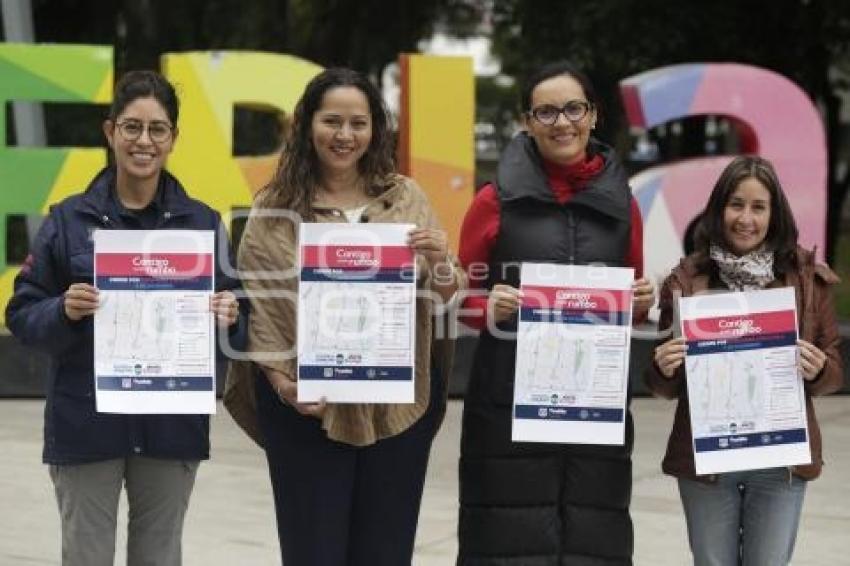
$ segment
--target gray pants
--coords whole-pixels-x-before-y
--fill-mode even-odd
[[[93,463],[74,465],[50,465],[49,470],[54,485],[61,518],[62,542],[62,566],[113,566],[114,560],[118,504],[122,485],[126,485],[129,510],[127,561],[128,566],[179,566],[181,562],[181,541],[183,524],[199,461],[166,460],[141,457],[129,457]]]

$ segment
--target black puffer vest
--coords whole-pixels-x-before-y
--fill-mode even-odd
[[[610,147],[594,140],[589,144],[588,152],[602,154],[604,169],[566,204],[559,204],[552,193],[535,144],[525,133],[520,133],[507,147],[499,164],[497,176],[497,188],[501,213],[499,234],[491,255],[486,289],[500,283],[520,288],[519,271],[522,262],[569,264],[602,264],[614,267],[622,267],[630,244],[631,197],[626,172]],[[494,376],[489,366],[482,379],[502,385],[493,400],[500,405],[511,405],[513,396],[513,377],[515,366],[515,340],[495,339],[485,328],[481,333],[475,361],[500,359],[500,363],[494,368],[500,375]],[[514,332],[517,323],[515,317],[499,325],[502,330]],[[476,370],[483,369],[481,363],[474,363],[471,382],[476,380]]]
[[[603,171],[565,205],[557,203],[548,182],[535,146],[527,135],[520,133],[508,147],[499,165],[496,185],[501,207],[500,233],[496,244],[491,253],[491,285],[500,282],[519,287],[518,263],[522,261],[581,265],[599,263],[611,266],[622,266],[629,244],[631,207],[626,173],[608,146],[592,141],[588,149],[592,152],[601,154],[605,163]]]
[[[632,422],[628,412],[625,446],[567,444],[514,443],[510,441],[516,340],[497,337],[485,329],[480,336],[465,400],[460,475],[459,566],[630,565],[633,541],[630,517]],[[605,168],[565,205],[556,202],[534,143],[526,134],[520,134],[506,148],[498,168],[497,187],[501,213],[499,234],[491,255],[487,289],[500,282],[519,288],[519,269],[522,262],[623,266],[630,245],[631,199],[627,176],[611,148],[592,139],[587,151],[602,154]],[[517,317],[498,326],[514,335]]]

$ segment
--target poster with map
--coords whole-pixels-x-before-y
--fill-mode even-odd
[[[300,227],[299,254],[298,327],[298,402],[316,402],[323,398],[330,403],[414,403],[414,377],[416,294],[416,273],[413,250],[406,243],[412,224],[362,224],[302,223]]]
[[[166,230],[96,230],[94,234],[94,277],[100,296],[100,304],[94,316],[94,358],[97,412],[147,414],[198,414],[215,412],[215,356],[214,321],[210,308],[210,298],[214,289],[214,231]]]
[[[522,263],[521,269],[521,290],[523,294],[518,323],[512,434],[512,441],[621,445],[624,441],[630,341],[631,333],[633,268]]]
[[[679,298],[678,305],[681,331],[688,345],[685,363],[695,462],[697,475],[784,466],[810,463],[806,411],[803,383],[797,364],[797,322],[795,292],[791,287],[758,291],[715,294]]]

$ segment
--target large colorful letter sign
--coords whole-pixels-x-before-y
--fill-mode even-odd
[[[234,206],[250,206],[250,196],[271,179],[279,155],[233,158],[233,106],[239,104],[291,113],[306,84],[322,67],[288,55],[241,52],[201,52],[164,55],[163,72],[178,87],[181,98],[181,138],[169,162],[169,167],[195,195],[227,216]],[[471,199],[474,173],[474,84],[471,58],[465,57],[442,57],[402,54],[401,59],[401,106],[399,136],[399,158],[401,171],[414,177],[428,194],[456,249],[459,222]]]
[[[733,120],[740,134],[743,153],[756,153],[772,161],[788,198],[800,230],[800,243],[808,247],[817,246],[822,257],[824,247],[827,194],[827,154],[824,127],[813,104],[799,87],[781,75],[760,68],[736,64],[689,64],[660,68],[631,77],[621,82],[621,91],[630,125],[643,128],[651,128],[670,121],[694,115],[723,115]],[[657,278],[665,276],[683,254],[682,239],[689,221],[703,209],[713,186],[720,173],[733,156],[696,158],[646,169],[631,179],[634,194],[640,206],[645,225],[644,243],[647,275]]]
[[[218,210],[227,222],[235,208],[249,208],[254,193],[271,179],[280,154],[248,157],[233,157],[233,111],[236,104],[290,115],[307,82],[322,69],[310,61],[274,53],[222,51],[167,54],[162,57],[163,72],[175,85],[181,100],[180,134],[168,166],[194,196]],[[416,177],[430,197],[455,246],[460,220],[472,195],[474,163],[473,145],[474,87],[471,59],[466,57],[402,56],[401,171]],[[106,152],[101,148],[35,148],[5,147],[5,113],[0,110],[0,306],[7,303],[18,267],[8,264],[6,256],[7,215],[41,215],[52,204],[84,188],[95,173],[106,164]],[[0,43],[0,104],[13,101],[109,103],[113,97],[112,48],[96,46],[65,46]]]
[[[17,268],[8,268],[6,255],[7,220],[10,215],[39,215],[45,213],[49,205],[81,189],[106,162],[106,153],[100,148],[6,147],[6,104],[13,101],[71,102],[80,103],[109,103],[112,97],[113,77],[113,54],[111,46],[32,45],[0,43],[0,305],[5,305],[10,295]]]
[[[167,165],[194,196],[216,209],[228,220],[233,207],[249,207],[253,194],[270,180],[278,160],[278,152],[265,156],[233,157],[233,113],[237,104],[290,115],[305,86],[323,68],[313,63],[293,56],[258,52],[223,52],[168,53],[162,57],[162,72],[176,87],[181,100],[180,138]]]
[[[402,92],[399,125],[399,164],[402,171],[415,179],[424,187],[448,234],[451,247],[457,251],[460,223],[473,196],[475,156],[473,135],[475,110],[473,65],[470,57],[439,57],[422,55],[402,54],[400,58]]]

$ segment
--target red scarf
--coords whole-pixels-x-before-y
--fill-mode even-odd
[[[604,167],[604,161],[601,155],[597,154],[592,157],[583,159],[573,164],[563,165],[543,160],[544,169],[554,196],[559,204],[564,204],[570,200],[575,193],[583,189],[591,179],[595,177]]]

